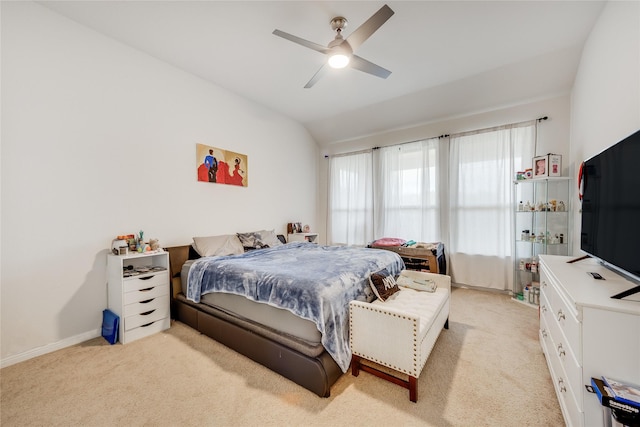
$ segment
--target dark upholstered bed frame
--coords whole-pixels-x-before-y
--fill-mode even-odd
[[[255,324],[249,325],[246,321],[236,318],[221,310],[208,306],[188,301],[181,292],[181,269],[186,260],[199,258],[190,245],[165,248],[169,252],[172,293],[171,306],[172,318],[189,326],[291,380],[321,397],[330,397],[330,388],[343,373],[331,356],[325,351],[315,357],[310,357],[268,337],[274,331],[264,329],[264,334]]]

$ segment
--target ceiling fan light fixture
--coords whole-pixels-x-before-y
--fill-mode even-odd
[[[324,74],[328,69],[327,65],[332,68],[344,68],[350,65],[354,69],[385,79],[389,76],[391,72],[352,53],[357,49],[391,17],[394,13],[388,5],[384,5],[345,39],[341,34],[348,21],[343,17],[335,17],[330,21],[331,28],[336,32],[336,36],[326,47],[318,44],[284,32],[277,29],[273,31],[274,35],[281,37],[326,55],[326,62],[303,88],[311,88]]]
[[[350,56],[347,55],[343,53],[337,53],[329,56],[328,61],[329,66],[333,68],[338,69],[344,68],[349,64],[350,60]]]

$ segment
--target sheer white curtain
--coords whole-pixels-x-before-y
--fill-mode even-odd
[[[450,141],[450,163],[449,175],[450,187],[449,204],[450,219],[448,246],[450,273],[454,282],[503,290],[510,289],[513,278],[511,255],[512,236],[511,213],[514,208],[513,191],[513,180],[517,171],[530,164],[535,148],[535,122],[451,136]]]
[[[374,239],[373,226],[373,198],[372,155],[371,150],[342,156],[334,156],[330,158],[329,163],[328,219],[327,223],[328,239],[328,244],[339,244],[364,246]]]
[[[374,169],[374,228],[376,237],[396,237],[414,241],[433,242],[441,240],[440,225],[440,210],[439,195],[441,187],[439,181],[439,138],[419,141],[377,149],[373,151]]]

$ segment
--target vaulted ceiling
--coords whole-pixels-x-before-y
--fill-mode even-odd
[[[277,111],[303,124],[321,146],[381,132],[502,107],[566,93],[572,86],[584,43],[604,5],[603,1],[390,1],[386,4],[396,13],[356,50],[355,54],[392,71],[386,80],[352,69],[332,70],[310,89],[303,87],[327,59],[322,54],[271,34],[277,29],[326,46],[335,36],[328,23],[337,16],[347,17],[348,25],[342,34],[346,37],[385,4],[376,1],[45,1],[40,4],[75,21],[237,94]]]

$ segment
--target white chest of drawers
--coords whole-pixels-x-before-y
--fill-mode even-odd
[[[592,377],[599,378],[603,375],[640,384],[640,301],[618,300],[609,297],[634,286],[632,282],[598,264],[594,259],[568,264],[572,257],[541,255],[541,274],[540,325],[539,336],[566,424],[570,426],[605,426],[602,409],[595,394],[590,394],[584,386],[589,385]],[[595,280],[588,272],[596,272],[602,275],[606,280]]]
[[[167,252],[150,254],[108,255],[108,308],[120,317],[119,330],[119,341],[124,344],[166,329],[170,328],[170,314],[169,257]]]

